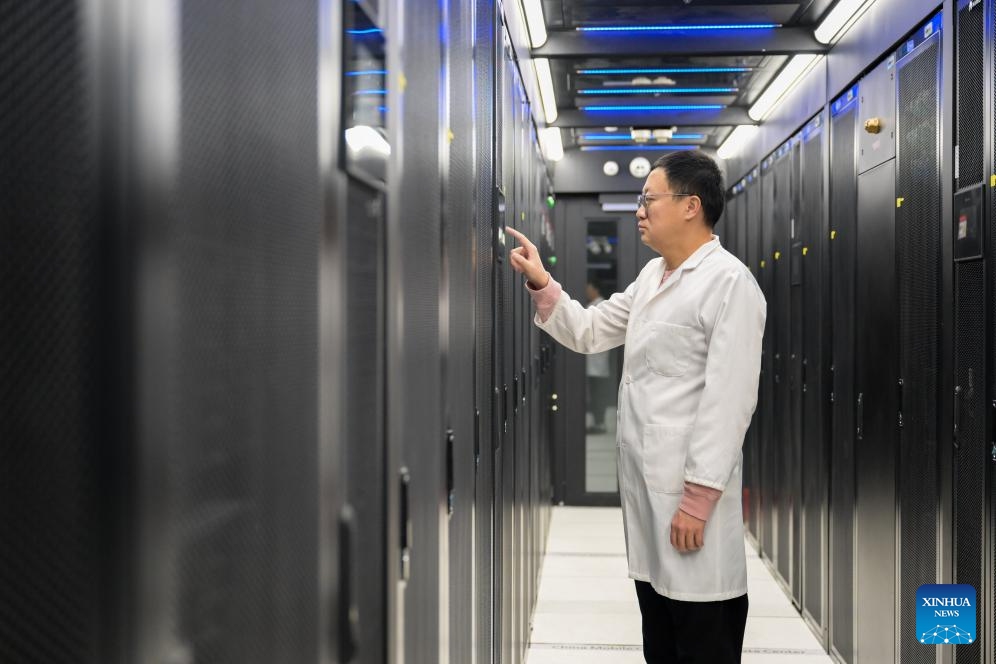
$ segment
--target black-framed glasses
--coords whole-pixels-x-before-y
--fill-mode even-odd
[[[649,202],[650,202],[661,196],[672,196],[679,197],[696,195],[697,194],[681,193],[666,193],[644,194],[639,194],[637,199],[638,207],[642,207],[646,208]]]

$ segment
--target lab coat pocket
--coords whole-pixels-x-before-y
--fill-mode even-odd
[[[656,374],[671,377],[677,377],[685,374],[687,363],[687,358],[691,350],[691,341],[692,329],[685,326],[652,321],[648,323],[650,334],[646,347],[646,360],[649,370]]]
[[[645,480],[649,489],[654,492],[679,494],[684,491],[684,469],[688,440],[693,427],[672,426],[653,424],[647,424],[644,430],[642,454]]]

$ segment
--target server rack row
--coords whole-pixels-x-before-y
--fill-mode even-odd
[[[548,249],[553,238],[544,203],[550,187],[528,101],[499,5],[487,2],[433,2],[413,11],[397,0],[328,1],[290,5],[270,0],[204,3],[77,0],[46,9],[31,4],[0,10],[0,54],[5,102],[0,121],[5,157],[0,163],[0,355],[7,359],[0,384],[0,500],[5,543],[0,552],[0,659],[6,662],[260,662],[522,662],[548,526],[551,491],[549,421],[538,395],[551,390],[553,354],[532,323],[529,299],[506,260],[505,224],[517,227]]]
[[[993,271],[990,262],[994,140],[994,3],[965,0],[954,4],[951,17],[933,16],[878,63],[731,189],[726,234],[748,238],[732,242],[735,251],[757,276],[770,305],[758,410],[745,444],[747,525],[766,559],[813,628],[837,660],[844,662],[986,662],[994,662],[994,507],[993,380]],[[948,650],[921,642],[916,632],[916,594],[920,584],[965,582],[977,591],[978,630],[969,642]]]

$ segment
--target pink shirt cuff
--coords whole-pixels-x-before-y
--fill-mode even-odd
[[[560,298],[562,290],[561,285],[550,276],[548,284],[543,289],[534,289],[527,280],[525,286],[534,303],[541,322],[545,322],[550,316]]]
[[[679,509],[694,517],[704,521],[708,520],[717,502],[722,494],[721,490],[692,483],[685,481],[683,494]]]

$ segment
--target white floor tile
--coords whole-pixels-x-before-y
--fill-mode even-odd
[[[581,555],[548,553],[543,568],[543,576],[568,577],[590,577],[627,578],[628,568],[626,558],[623,554],[600,555]]]
[[[555,507],[553,511],[547,557],[544,562],[527,664],[642,664],[640,615],[632,582],[627,575],[621,512],[618,508]],[[744,664],[830,664],[830,660],[768,568],[745,539],[750,603],[743,659]]]
[[[576,614],[537,613],[534,618],[531,642],[551,644],[588,644],[639,645],[642,641],[642,630],[638,615],[613,613],[609,614],[598,613]]]

